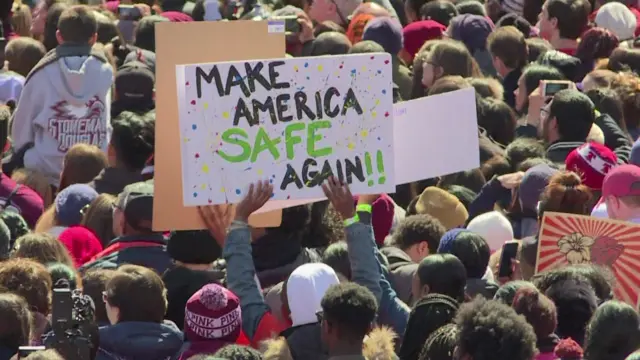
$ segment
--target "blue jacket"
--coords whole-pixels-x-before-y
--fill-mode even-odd
[[[84,265],[79,271],[83,272],[92,268],[115,269],[123,264],[130,264],[143,266],[154,270],[161,275],[168,269],[171,264],[171,260],[166,250],[166,240],[162,234],[153,234],[152,235],[136,236],[135,235],[118,237],[111,241],[107,247],[100,253],[96,256],[95,260]]]
[[[183,335],[175,325],[171,322],[166,322],[161,324],[146,322],[125,322],[100,328],[100,351],[95,360],[104,360],[113,358],[131,360],[163,360],[176,358],[183,346]]]

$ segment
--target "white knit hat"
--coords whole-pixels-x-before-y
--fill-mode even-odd
[[[482,236],[487,242],[490,248],[491,252],[495,252],[501,248],[505,242],[513,240],[514,236],[512,226],[509,220],[501,213],[497,211],[493,211],[476,216],[468,225],[466,229]]]
[[[617,36],[620,41],[630,40],[634,38],[637,22],[635,15],[624,4],[617,2],[611,2],[602,6],[598,11],[595,18],[595,24],[610,31]]]

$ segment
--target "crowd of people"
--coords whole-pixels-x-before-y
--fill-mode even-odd
[[[556,212],[640,223],[640,140],[640,22],[640,4],[635,0],[375,0],[1,0],[0,138],[3,155],[0,183],[0,360],[26,359],[105,360],[225,359],[332,360],[625,360],[640,359],[640,316],[636,305],[615,298],[616,276],[624,276],[629,293],[640,292],[639,274],[615,274],[610,267],[592,264],[580,246],[569,244],[561,248],[569,264],[536,273],[541,222],[545,213]],[[476,90],[480,167],[396,187],[396,193],[353,196],[348,187],[330,175],[321,185],[328,200],[283,209],[280,227],[251,228],[247,219],[272,196],[272,185],[261,180],[251,185],[240,204],[199,207],[205,230],[157,232],[153,228],[155,109],[155,23],[163,22],[265,20],[285,18],[288,56],[331,56],[381,52],[391,54],[394,103],[469,88]],[[440,161],[436,152],[410,159],[416,165]],[[207,33],[198,39],[184,39],[196,45],[207,42]],[[513,258],[507,258],[507,245],[518,246]],[[423,121],[444,121],[425,113]],[[70,301],[58,300],[71,291]]]

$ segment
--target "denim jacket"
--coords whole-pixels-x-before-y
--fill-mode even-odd
[[[380,293],[380,297],[376,296],[379,306],[378,314],[379,314],[378,322],[382,325],[386,325],[392,328],[399,337],[403,335],[409,318],[410,308],[399,298],[388,280],[390,274],[387,268],[381,265],[386,263],[383,255],[378,249],[377,245],[373,242],[367,252],[359,249],[354,251],[363,251],[359,254],[364,258],[373,251],[373,258],[367,259],[368,263],[374,261],[376,263],[371,265],[377,269],[378,286]],[[361,222],[368,225],[371,219],[371,214],[364,212],[359,212],[358,215]],[[351,265],[355,269],[354,261],[351,257],[352,249],[349,243],[349,250]]]

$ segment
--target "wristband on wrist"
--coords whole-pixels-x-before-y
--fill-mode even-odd
[[[344,220],[344,226],[347,227],[356,223],[359,221],[359,216],[356,214],[354,217]]]
[[[372,213],[372,205],[368,204],[358,204],[356,207],[356,211],[359,212],[363,212]]]

